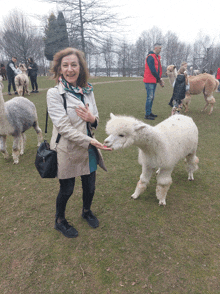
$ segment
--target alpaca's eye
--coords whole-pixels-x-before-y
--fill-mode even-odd
[[[119,134],[119,137],[123,137],[125,136],[121,134],[120,136]]]

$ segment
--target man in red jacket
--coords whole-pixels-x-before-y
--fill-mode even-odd
[[[217,78],[220,83],[220,66],[217,70],[216,78],[216,80]],[[220,91],[220,85],[219,83],[218,91],[219,93]]]
[[[156,87],[158,82],[163,88],[164,84],[164,83],[162,79],[161,80],[162,72],[162,68],[160,60],[160,56],[159,53],[161,52],[162,46],[160,43],[155,43],[154,46],[154,50],[149,52],[145,62],[145,69],[143,81],[145,83],[145,87],[147,92],[147,96],[145,108],[146,113],[145,115],[145,119],[147,119],[154,120],[157,115],[152,114],[152,107],[155,94]]]

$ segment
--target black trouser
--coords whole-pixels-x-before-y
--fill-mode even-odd
[[[71,179],[67,179],[59,180],[60,184],[60,190],[57,197],[56,202],[56,219],[61,218],[65,218],[65,211],[67,202],[73,192],[75,184],[75,178],[69,178]],[[90,174],[81,176],[82,185],[83,193],[82,197],[83,201],[83,209],[88,210],[90,209],[95,191],[96,172],[95,171]]]
[[[11,84],[15,93],[16,91],[15,82],[14,81],[14,77],[12,77],[8,76],[8,92],[10,92],[11,88]]]
[[[35,87],[36,90],[38,90],[37,77],[38,76],[30,76],[30,77],[32,88],[33,91]]]

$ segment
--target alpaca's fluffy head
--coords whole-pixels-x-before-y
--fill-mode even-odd
[[[19,67],[19,68],[22,72],[26,72],[27,70],[26,66],[24,65],[26,64],[21,64],[20,62]]]
[[[168,76],[172,74],[176,74],[177,72],[176,66],[174,65],[169,65],[167,68],[166,75]]]
[[[109,136],[105,139],[104,143],[106,146],[116,150],[117,149],[128,147],[130,146],[134,143],[135,139],[136,132],[137,130],[146,126],[145,124],[132,117],[122,116],[116,116],[111,113],[110,115],[111,119],[107,122],[106,127],[106,132]]]

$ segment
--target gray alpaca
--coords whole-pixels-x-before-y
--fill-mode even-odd
[[[24,152],[25,143],[26,139],[24,132],[33,126],[37,134],[38,140],[38,147],[43,139],[41,129],[39,128],[36,107],[31,101],[26,98],[22,97],[16,97],[6,102],[4,102],[2,91],[4,87],[2,83],[2,78],[0,75],[0,150],[3,154],[3,155],[6,160],[9,156],[8,151],[7,153],[6,139],[8,135],[12,135],[14,138],[12,152],[13,160],[16,165],[19,161],[19,155],[22,155]]]

